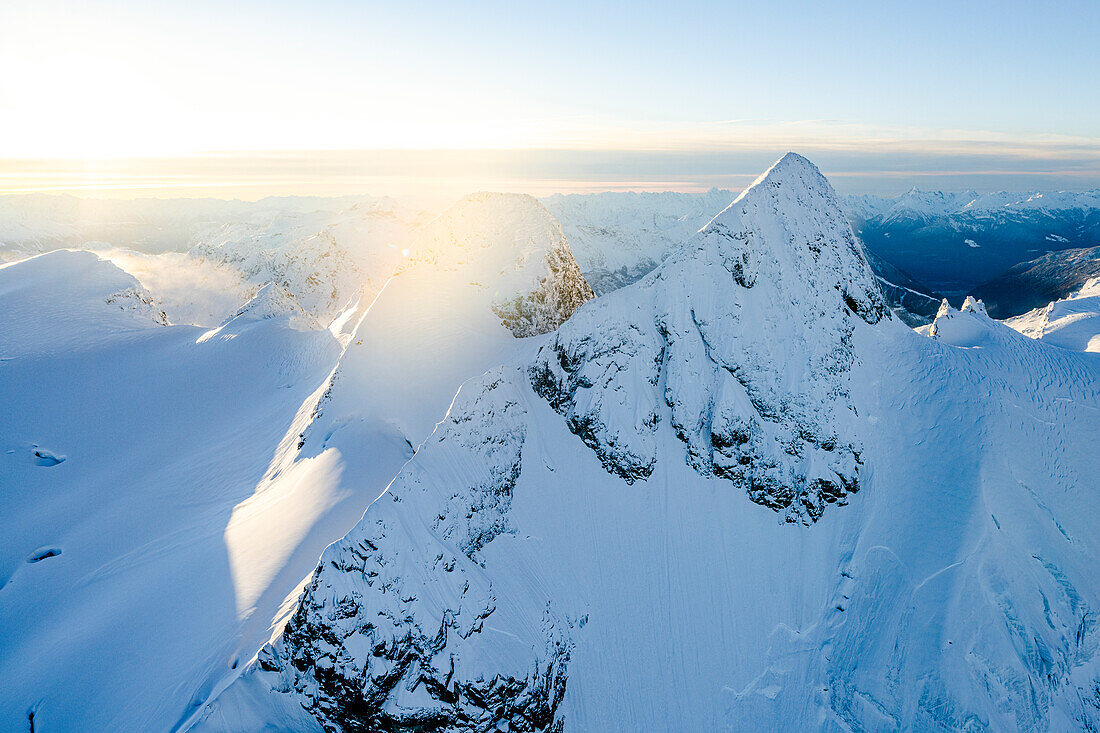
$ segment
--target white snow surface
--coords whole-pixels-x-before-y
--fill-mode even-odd
[[[1100,352],[1100,278],[1093,278],[1084,284],[1079,291],[1066,298],[1055,301],[1046,306],[1006,320],[1006,324],[1025,335],[1056,346],[1077,351]]]
[[[0,730],[27,730],[32,713],[36,730],[170,730],[205,700],[215,682],[246,661],[265,638],[285,597],[293,594],[325,545],[348,530],[373,496],[333,493],[324,485],[265,488],[304,425],[299,410],[323,384],[340,350],[327,330],[299,330],[273,310],[268,318],[239,318],[216,332],[193,326],[164,326],[162,316],[143,300],[137,280],[90,252],[58,251],[0,267],[0,395],[0,620]]]
[[[109,333],[138,331],[166,323],[166,316],[157,307],[149,294],[136,279],[90,252],[60,250],[19,262],[0,266],[0,297],[4,302],[3,327],[0,331],[0,358],[7,360],[22,356],[72,352],[84,348],[85,332],[107,329]],[[66,297],[58,297],[58,292],[64,292]]]
[[[1096,573],[1100,514],[1095,437],[1100,431],[1100,357],[1036,342],[987,317],[977,301],[937,318],[935,339],[916,333],[882,312],[867,266],[829,187],[809,162],[790,154],[648,278],[582,307],[558,332],[530,340],[533,346],[464,385],[445,419],[350,534],[327,549],[288,626],[200,717],[200,730],[334,729],[382,714],[406,720],[434,716],[448,731],[560,727],[564,730],[1078,730],[1100,725],[1100,580]],[[706,444],[701,429],[755,412],[763,438],[746,465],[761,471],[778,464],[809,481],[842,444],[859,453],[858,484],[810,523],[792,522],[785,508],[751,500],[751,478],[712,470],[726,442]],[[559,396],[540,388],[540,367],[555,363],[578,378]]]
[[[167,220],[216,245],[182,276],[206,283],[189,296],[160,254],[56,251],[0,268],[0,730],[230,731],[319,731],[362,722],[363,711],[407,721],[434,715],[447,730],[680,731],[723,730],[1080,730],[1100,727],[1100,538],[1100,483],[1095,438],[1100,432],[1099,284],[1003,325],[972,298],[917,334],[889,315],[832,188],[808,160],[788,154],[731,205],[728,197],[696,222],[677,224],[658,210],[636,248],[666,261],[641,281],[593,300],[565,241],[573,225],[529,197],[476,193],[437,218],[303,200],[273,218],[239,202],[204,202],[196,215],[139,206],[126,231],[168,231]],[[79,210],[36,241],[33,197],[0,206],[0,232],[20,230],[29,249],[83,244]],[[631,206],[593,196],[575,220],[621,211],[627,232]]]

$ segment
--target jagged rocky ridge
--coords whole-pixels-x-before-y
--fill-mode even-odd
[[[631,482],[648,477],[656,464],[656,432],[667,405],[669,421],[687,450],[687,460],[698,472],[727,479],[757,502],[781,512],[788,521],[811,522],[819,518],[826,504],[840,502],[859,487],[860,445],[852,426],[856,413],[848,397],[848,378],[854,355],[851,339],[855,321],[872,324],[889,315],[868,264],[839,207],[829,184],[809,161],[789,153],[638,286],[595,303],[562,328],[542,349],[528,372],[535,390],[566,418],[571,430],[596,452],[606,469]]]
[[[507,517],[527,429],[517,369],[484,372],[488,361],[522,344],[514,336],[533,336],[555,328],[592,295],[555,221],[535,199],[520,195],[477,194],[464,199],[422,231],[410,259],[362,315],[296,446],[305,461],[335,450],[344,456],[342,482],[377,480],[377,464],[390,464],[391,476],[408,456],[403,445],[418,445],[441,417],[446,416],[422,451],[439,457],[432,470],[405,470],[370,509],[371,518],[326,553],[321,567],[279,639],[259,655],[258,670],[279,674],[275,688],[304,696],[309,712],[328,730],[494,730],[501,724],[516,732],[553,729],[564,688],[570,645],[567,627],[548,606],[536,629],[527,629],[498,598],[479,566],[479,551],[500,534],[513,531]],[[485,624],[517,629],[517,646],[541,650],[484,674],[461,660],[478,657]],[[449,407],[456,388],[475,376]],[[365,446],[371,447],[370,461],[360,458]],[[457,473],[445,469],[452,464],[465,468]]]
[[[564,694],[570,650],[568,626],[555,616],[548,599],[538,628],[518,623],[510,599],[498,597],[479,563],[479,551],[501,533],[511,532],[507,513],[521,465],[526,430],[524,401],[515,389],[515,376],[498,369],[464,386],[450,413],[423,450],[424,459],[401,473],[354,531],[328,549],[281,637],[260,652],[257,669],[276,676],[275,690],[300,694],[303,705],[326,731],[538,731],[562,729],[556,712]],[[517,631],[513,646],[536,651],[525,665],[497,665],[487,674],[477,658],[495,659],[490,647],[500,639],[484,640],[487,624]],[[447,467],[458,464],[467,469],[457,476]]]
[[[480,554],[497,536],[514,532],[508,513],[522,468],[530,402],[536,393],[566,417],[569,427],[594,449],[608,471],[630,482],[649,477],[656,461],[653,446],[664,408],[694,470],[726,479],[791,522],[813,522],[827,503],[838,503],[858,488],[859,448],[846,382],[853,357],[850,340],[855,321],[873,323],[889,317],[866,261],[839,211],[829,184],[807,160],[789,154],[646,280],[582,309],[543,345],[529,366],[496,369],[464,386],[443,423],[348,536],[329,548],[282,635],[261,652],[252,675],[280,692],[293,693],[326,731],[366,730],[525,731],[561,729],[557,709],[565,692],[574,621],[557,615],[550,597],[533,604],[496,596]],[[485,624],[507,630],[518,653],[502,654],[483,635]],[[743,318],[740,311],[780,303],[766,322]],[[545,608],[537,628],[519,609]]]
[[[417,233],[410,256],[374,301],[352,316],[359,321],[313,417],[329,412],[321,430],[325,434],[371,410],[381,399],[388,402],[378,417],[399,426],[412,444],[419,444],[444,414],[459,384],[491,367],[502,348],[508,350],[514,338],[542,334],[557,328],[575,309],[593,296],[556,221],[537,200],[527,195],[483,193],[467,196]],[[410,413],[409,404],[420,402],[428,407],[417,416],[403,419],[401,413]],[[448,355],[444,363],[435,358],[438,353]]]

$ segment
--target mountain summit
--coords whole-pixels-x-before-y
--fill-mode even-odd
[[[782,512],[789,522],[819,519],[826,503],[839,502],[858,487],[860,451],[847,384],[854,354],[850,340],[856,323],[872,324],[889,315],[870,268],[827,181],[810,161],[791,152],[782,158],[655,271],[633,287],[599,300],[563,327],[541,351],[529,372],[536,391],[566,418],[568,425],[599,457],[606,469],[630,482],[648,477],[656,466],[659,425],[666,420],[686,447],[688,463],[703,475],[722,477],[745,489],[753,500]]]

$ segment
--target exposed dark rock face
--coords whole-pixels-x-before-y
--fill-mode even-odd
[[[427,264],[438,270],[455,272],[457,277],[487,294],[490,307],[516,337],[528,337],[552,331],[569,318],[575,309],[594,295],[577,264],[559,223],[538,200],[526,195],[483,192],[467,196],[423,229],[409,267]]]
[[[106,303],[115,305],[124,310],[132,311],[143,314],[159,325],[169,325],[168,317],[144,288],[136,286],[113,293],[106,298]]]
[[[352,532],[327,550],[281,637],[261,651],[255,673],[274,673],[280,691],[298,694],[303,706],[331,733],[369,731],[418,732],[560,731],[558,708],[565,693],[571,646],[567,630],[547,605],[538,632],[529,639],[527,655],[487,671],[477,664],[479,646],[494,643],[483,638],[486,623],[506,629],[517,622],[505,612],[481,567],[480,551],[502,533],[511,531],[508,516],[513,490],[522,469],[522,450],[526,434],[526,414],[512,372],[497,370],[467,385],[425,449],[429,465],[403,471]]]
[[[686,449],[686,460],[697,472],[725,479],[744,489],[752,500],[781,513],[787,521],[809,523],[819,519],[827,503],[844,503],[846,495],[857,490],[861,451],[854,433],[855,411],[846,386],[855,355],[851,340],[856,321],[874,325],[889,313],[874,276],[828,184],[812,164],[797,156],[788,156],[638,285],[607,295],[577,313],[541,350],[527,374],[534,388],[597,455],[607,470],[631,482],[649,477],[656,463],[657,426],[666,419]]]
[[[546,253],[547,275],[540,279],[538,286],[533,290],[493,304],[493,310],[516,337],[528,337],[552,331],[566,321],[579,306],[595,297],[593,291],[582,274],[563,237],[555,240]]]

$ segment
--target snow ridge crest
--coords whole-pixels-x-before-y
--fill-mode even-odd
[[[321,326],[313,316],[309,314],[285,288],[273,282],[268,282],[259,289],[253,297],[234,313],[218,330],[271,319],[286,319],[292,328],[304,331],[321,329]]]

